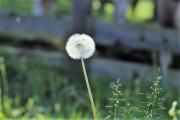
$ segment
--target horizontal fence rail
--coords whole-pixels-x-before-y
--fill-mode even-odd
[[[144,80],[141,82],[148,82],[147,77],[151,79],[153,79],[154,74],[153,71],[158,69],[155,66],[155,68],[151,66],[143,64],[137,63],[128,62],[117,60],[103,58],[97,57],[93,57],[90,61],[90,65],[91,73],[90,75],[92,79],[97,79],[95,78],[104,76],[103,77],[111,81],[115,81],[117,78],[121,78],[122,85],[128,82],[124,80],[126,80],[130,79],[135,75],[142,80]],[[17,60],[18,60],[23,57],[23,58],[27,58],[27,61],[30,62],[34,60],[41,62],[43,60],[47,61],[45,63],[50,67],[56,66],[64,68],[66,68],[67,57],[68,56],[61,53],[57,52],[37,50],[32,50],[20,48],[0,46],[0,53],[5,53],[9,54],[12,59]],[[170,69],[167,73],[167,80],[165,81],[168,86],[175,90],[175,91],[179,89],[180,83],[180,71],[178,70],[174,70]]]
[[[180,37],[178,31],[172,30],[165,30],[160,28],[154,29],[133,26],[131,25],[123,25],[119,26],[114,24],[99,22],[99,21],[94,23],[94,37],[96,44],[112,47],[126,47],[129,49],[139,49],[151,51],[169,51],[172,53],[180,55]],[[28,15],[20,15],[4,13],[0,13],[0,19],[1,17],[0,26],[0,34],[12,36],[14,37],[25,38],[29,37],[30,38],[62,38],[65,42],[66,35],[70,28],[70,20],[66,19],[55,18],[49,17],[36,17]]]

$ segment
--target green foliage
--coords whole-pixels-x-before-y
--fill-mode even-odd
[[[17,13],[32,13],[31,10],[32,12],[32,8],[33,2],[30,0],[0,0],[0,10],[9,11]],[[70,14],[70,10],[72,6],[71,1],[69,0],[58,0],[57,3],[57,13],[55,13],[56,15],[60,16],[64,16],[66,15],[67,17],[67,14]]]
[[[152,90],[151,93],[140,93],[138,94],[144,95],[147,100],[146,102],[141,102],[139,103],[142,105],[138,106],[139,104],[138,104],[131,106],[129,101],[122,99],[119,98],[120,95],[123,95],[119,89],[119,88],[121,85],[119,82],[119,78],[117,81],[114,87],[114,91],[113,94],[115,97],[116,98],[112,98],[108,99],[115,102],[113,104],[112,106],[108,106],[106,107],[114,108],[114,112],[110,111],[110,115],[105,118],[106,119],[111,118],[109,117],[114,116],[114,120],[116,120],[116,115],[118,115],[122,117],[123,119],[134,120],[139,120],[144,119],[149,120],[157,118],[160,118],[164,116],[160,116],[159,111],[157,110],[162,110],[164,109],[162,101],[164,101],[164,98],[162,98],[159,96],[162,91],[163,91],[161,87],[159,87],[159,84],[161,77],[160,75],[159,77],[160,69],[158,69],[158,72],[155,77],[154,80],[149,80],[154,84],[149,88]],[[133,111],[140,112],[141,116],[138,118],[133,116]],[[120,105],[119,105],[122,100],[126,102],[128,104],[124,107],[123,107]],[[117,114],[117,110],[120,109],[123,111],[118,113]]]
[[[119,96],[122,95],[123,95],[119,89],[119,88],[121,85],[119,79],[118,79],[115,85],[114,90],[112,93],[114,97],[115,98],[109,98],[110,101],[114,101],[114,104],[111,106],[105,106],[109,108],[114,108],[114,112],[110,111],[109,110],[110,114],[110,115],[105,118],[106,119],[110,118],[112,115],[114,118],[114,120],[115,120],[117,115],[121,115],[122,114],[117,114],[117,108],[120,107],[119,104],[120,101],[124,99],[119,99]]]
[[[42,63],[44,62],[39,63],[38,61],[31,59],[29,64],[28,60],[23,57],[18,61],[11,59],[7,56],[4,57],[8,60],[5,62],[7,69],[7,74],[9,85],[9,92],[4,95],[5,115],[1,110],[0,114],[1,118],[5,118],[20,119],[18,118],[27,119],[31,118],[34,119],[38,119],[42,117],[45,119],[48,118],[52,119],[53,118],[63,119],[66,118],[88,118],[90,114],[90,111],[86,111],[82,113],[83,109],[87,107],[87,103],[86,99],[77,92],[78,84],[76,88],[76,86],[71,84],[63,74],[65,73],[61,69],[55,68],[50,68]]]
[[[68,80],[64,71],[59,68],[54,67],[50,68],[45,65],[46,59],[41,60],[45,62],[39,62],[34,59],[27,59],[22,56],[19,61],[13,59],[13,58],[6,55],[3,55],[6,61],[4,63],[6,67],[8,81],[8,85],[9,91],[4,94],[4,102],[5,110],[6,114],[3,113],[1,107],[0,114],[0,119],[31,119],[66,119],[88,119],[92,118],[92,114],[87,93],[87,89],[84,84],[85,84],[84,80],[75,82]],[[109,98],[109,94],[114,83],[112,80],[111,83],[108,79],[104,78],[97,78],[96,80],[90,81],[92,91],[97,112],[101,114],[99,114],[99,118],[105,118],[109,114],[108,109],[112,109],[109,111],[114,111],[116,107],[116,118],[128,119],[135,118],[142,118],[143,114],[145,117],[145,110],[139,106],[142,101],[146,101],[150,100],[145,94],[141,95],[137,95],[142,91],[145,93],[150,93],[146,88],[142,87],[143,82],[139,79],[133,80],[135,81],[128,80],[129,82],[125,85],[120,86],[120,83],[116,82],[116,89],[113,89],[114,94],[112,95],[111,100],[106,100]],[[154,107],[153,113],[159,113],[165,119],[171,119],[168,115],[168,111],[171,108],[171,104],[175,99],[179,104],[179,98],[177,98],[171,90],[165,88],[166,94],[161,94],[165,100],[165,104],[162,105],[168,109],[168,110],[158,110],[158,106]],[[161,102],[160,97],[156,97],[157,102],[156,103]],[[110,105],[110,108],[106,108],[105,105]],[[145,107],[148,103],[142,103]],[[111,113],[110,113],[113,118],[115,114]],[[176,114],[179,109],[177,105]],[[118,91],[122,91],[122,93],[118,93]],[[152,102],[156,105],[155,102]]]
[[[162,100],[163,102],[164,100],[164,98],[159,97],[159,96],[163,90],[161,89],[163,88],[159,87],[159,83],[162,78],[160,75],[159,77],[160,69],[158,69],[158,72],[155,77],[154,80],[152,80],[153,85],[152,86],[150,89],[152,90],[151,93],[142,93],[140,94],[145,94],[145,95],[148,100],[147,102],[141,102],[142,106],[142,110],[145,112],[145,116],[142,118],[148,119],[146,120],[150,120],[153,117],[159,118],[161,117],[158,112],[155,112],[155,108],[158,109],[166,109],[163,106]]]
[[[127,20],[133,23],[141,23],[147,20],[152,18],[153,16],[153,10],[154,6],[152,2],[153,1],[142,0],[138,2],[137,6],[134,11],[133,13],[132,10],[132,9],[129,5],[127,9],[126,8],[126,13],[125,13]],[[93,3],[93,16],[94,14],[95,18],[100,19],[104,21],[112,21],[113,19],[113,13],[115,9],[113,5],[114,4],[108,3],[107,2],[104,6],[104,14],[100,16],[99,15],[98,10],[99,10],[101,6],[101,2],[100,4],[99,0],[94,0]]]
[[[1,5],[0,3],[0,8],[1,10],[5,10],[21,13],[31,13],[31,9],[32,3],[30,0],[0,0]]]
[[[152,1],[142,0],[138,2],[137,6],[132,14],[132,9],[133,8],[129,7],[128,8],[126,11],[126,16],[128,20],[134,23],[141,22],[145,21],[152,18],[153,16],[153,11],[154,5]]]
[[[132,8],[129,6],[126,11],[126,18],[130,21],[134,23],[135,22],[142,22],[148,19],[152,18],[153,14],[153,10],[154,6],[152,2],[153,1],[147,1],[141,0],[140,2],[139,0],[137,7],[134,12],[133,14],[132,12]],[[2,10],[11,11],[19,13],[31,13],[32,9],[32,1],[30,0],[0,0],[0,9]],[[66,16],[71,13],[70,12],[72,7],[72,1],[70,0],[58,0],[57,5],[57,11],[56,15],[59,16]],[[99,18],[102,20],[107,21],[111,21],[113,18],[114,6],[110,3],[106,3],[104,7],[104,14]],[[93,6],[93,16],[95,16],[95,18],[99,17],[98,11],[101,5],[102,4],[98,1],[100,0],[94,0],[93,3],[92,8]]]
[[[0,116],[1,119],[1,116],[5,115],[5,107],[4,100],[4,96],[6,93],[8,89],[8,83],[7,82],[6,71],[4,63],[3,65],[4,59],[3,57],[0,57],[0,76],[1,74],[0,83],[0,106],[1,104],[0,109],[1,110],[3,114],[1,115]]]

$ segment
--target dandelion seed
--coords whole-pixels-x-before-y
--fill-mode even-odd
[[[89,36],[85,34],[75,34],[71,36],[68,40],[66,44],[66,50],[69,56],[74,59],[82,59],[80,58],[86,59],[92,56],[95,50],[95,44],[92,38]]]

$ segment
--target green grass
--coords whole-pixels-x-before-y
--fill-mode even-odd
[[[9,56],[5,54],[0,54],[5,57],[5,62],[7,73],[7,77],[9,85],[9,91],[5,93],[5,104],[6,114],[3,114],[0,110],[0,119],[10,118],[13,119],[37,119],[41,120],[42,118],[47,119],[81,119],[92,118],[92,114],[88,96],[87,91],[84,80],[82,80],[84,84],[80,81],[73,82],[72,80],[68,80],[64,71],[59,68],[50,68],[45,65],[46,60],[45,58],[40,62],[32,59],[29,61],[23,57],[18,61],[13,59]],[[101,118],[105,118],[108,114],[108,110],[105,106],[112,104],[107,98],[111,98],[112,84],[114,84],[116,80],[111,80],[100,77],[95,80],[91,81],[91,87],[97,112]],[[129,101],[132,106],[137,106],[140,101],[146,101],[146,98],[143,96],[138,96],[139,91],[148,92],[148,89],[144,88],[142,83],[138,78],[135,82],[129,81],[126,85],[122,85],[121,89],[120,89],[123,94],[123,98]],[[167,111],[171,108],[171,104],[174,100],[179,101],[178,99],[170,89],[165,89],[166,93],[161,95],[166,99],[164,106],[168,110],[160,110],[159,113],[161,115],[165,118],[170,119]],[[122,102],[119,104],[123,107],[127,107],[126,103]],[[138,117],[141,114],[134,112],[133,114]],[[129,87],[133,85],[135,87]]]

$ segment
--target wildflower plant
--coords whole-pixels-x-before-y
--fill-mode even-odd
[[[85,34],[75,34],[71,36],[68,40],[66,44],[66,50],[69,56],[74,59],[86,59],[92,56],[95,50],[95,44],[92,38],[89,36]]]
[[[81,59],[82,67],[84,74],[85,79],[87,87],[90,100],[93,114],[94,120],[97,120],[97,116],[95,107],[92,94],[91,91],[88,79],[85,66],[84,61],[84,59],[86,59],[92,56],[95,50],[95,44],[92,38],[89,36],[85,34],[75,34],[71,36],[68,40],[66,44],[66,50],[69,56],[74,59]]]
[[[117,114],[117,110],[119,106],[119,102],[125,99],[119,99],[119,96],[123,95],[119,89],[121,85],[120,82],[119,78],[116,82],[116,85],[115,83],[114,89],[112,93],[114,97],[115,98],[107,98],[111,101],[114,101],[114,104],[109,106],[105,106],[109,108],[114,108],[114,112],[110,111],[109,110],[110,114],[111,115],[108,115],[105,119],[105,120],[113,116],[114,118],[114,120],[115,120],[117,115],[121,115],[122,114]]]
[[[111,101],[114,101],[113,105],[105,106],[108,108],[114,108],[114,111],[109,111],[110,115],[109,115],[103,120],[106,120],[112,117],[113,117],[114,120],[116,120],[116,117],[119,116],[120,116],[126,120],[126,119],[131,120],[133,120],[133,116],[132,111],[136,111],[139,109],[136,107],[134,107],[129,104],[131,103],[125,100],[127,99],[123,99],[119,97],[124,95],[120,90],[120,85],[121,87],[120,80],[119,78],[116,82],[115,86],[114,84],[113,93],[112,91],[114,98],[107,98]],[[120,106],[120,102],[126,102],[127,106],[126,107]],[[122,111],[124,112],[119,112]],[[122,110],[119,110],[120,109]]]
[[[162,100],[163,102],[165,99],[158,96],[163,92],[163,90],[159,85],[159,83],[162,78],[163,77],[159,76],[160,72],[160,68],[159,68],[157,73],[154,78],[154,80],[149,80],[153,83],[152,87],[149,88],[152,90],[151,93],[141,93],[139,94],[144,94],[146,97],[148,101],[146,102],[141,102],[142,106],[141,104],[142,110],[144,113],[145,114],[143,118],[148,120],[152,119],[153,115],[156,119],[157,118],[163,117],[158,114],[160,113],[155,112],[155,108],[158,109],[166,109],[163,106]]]
[[[120,99],[119,97],[123,95],[119,89],[119,88],[121,85],[118,78],[115,86],[114,87],[113,96],[115,96],[115,98],[109,98],[110,101],[114,101],[114,104],[106,107],[110,108],[114,108],[114,111],[110,111],[110,115],[108,115],[105,119],[105,120],[110,118],[110,117],[114,116],[114,120],[116,120],[116,116],[118,115],[125,119],[132,120],[141,120],[143,119],[150,120],[153,118],[158,118],[163,117],[156,112],[154,111],[157,109],[165,109],[163,106],[162,101],[164,101],[164,98],[159,97],[163,90],[159,85],[159,83],[162,78],[160,75],[159,77],[160,69],[158,69],[158,72],[155,77],[154,80],[149,80],[154,84],[149,88],[152,90],[151,93],[138,93],[145,96],[147,100],[148,101],[142,102],[140,102],[140,106],[135,107],[130,105],[130,102],[125,99]],[[135,111],[141,113],[142,117],[138,118],[133,115],[132,111]],[[126,108],[119,105],[121,101],[125,101],[127,104]],[[120,114],[120,108],[122,112]]]

